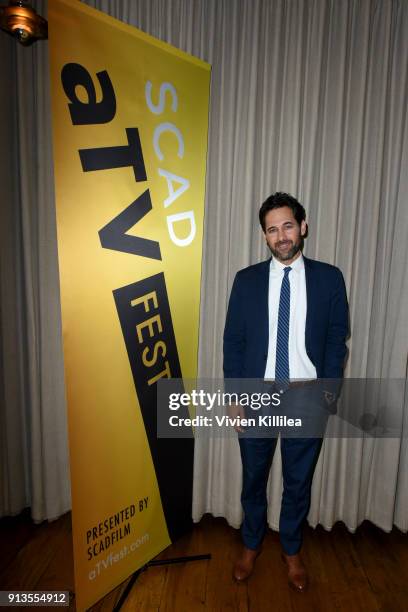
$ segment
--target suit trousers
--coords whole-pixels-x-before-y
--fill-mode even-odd
[[[289,555],[298,553],[302,544],[303,524],[307,516],[310,506],[312,479],[323,441],[322,435],[312,437],[309,432],[318,431],[323,434],[327,421],[327,413],[322,408],[322,402],[317,401],[314,389],[299,390],[290,390],[287,394],[290,400],[290,406],[297,405],[301,406],[303,415],[309,417],[315,412],[318,416],[318,426],[305,427],[311,437],[301,437],[301,432],[297,434],[289,433],[285,430],[276,430],[268,436],[258,436],[253,431],[250,436],[240,435],[239,440],[243,471],[243,485],[241,499],[244,515],[241,531],[244,545],[253,550],[260,548],[267,526],[267,501],[266,490],[271,465],[277,442],[278,434],[280,434],[280,441],[282,464],[283,490],[279,526],[280,541],[284,552]],[[289,404],[287,399],[282,405]]]

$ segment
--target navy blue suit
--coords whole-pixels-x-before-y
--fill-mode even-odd
[[[268,351],[269,329],[268,296],[270,259],[239,271],[236,275],[230,297],[224,333],[224,375],[226,379],[264,378]],[[337,390],[335,381],[342,378],[344,361],[347,349],[345,343],[348,332],[348,308],[346,292],[342,273],[336,267],[304,257],[307,307],[305,334],[305,346],[308,357],[315,366],[318,379],[327,379],[327,390]],[[301,528],[310,506],[310,492],[314,470],[322,443],[322,438],[282,438],[281,446],[284,488],[280,520],[280,538],[284,551],[288,554],[296,554],[300,548],[302,540]],[[248,548],[256,549],[260,546],[266,527],[267,502],[266,497],[266,487],[271,463],[276,444],[276,437],[265,439],[240,437],[240,447],[243,466],[243,489],[241,499],[244,511],[242,531],[244,543]],[[308,402],[308,390],[290,389],[283,397],[291,398],[296,402]]]

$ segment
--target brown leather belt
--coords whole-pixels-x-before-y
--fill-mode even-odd
[[[319,379],[315,378],[309,378],[306,380],[295,380],[291,382],[290,382],[288,387],[285,388],[290,389],[297,387],[305,387],[311,385],[315,385]],[[279,387],[280,383],[275,381],[276,380],[265,380],[262,382],[266,385],[270,385],[272,386]]]
[[[309,380],[304,380],[294,381],[289,383],[289,388],[293,388],[306,386],[313,385],[317,383],[317,379],[307,379]]]
[[[318,381],[318,379],[308,379],[306,380],[298,380],[290,382],[289,381],[289,385],[284,388],[287,390],[293,388],[305,387],[306,386],[316,385]],[[280,389],[280,384],[273,380],[263,380],[264,384],[272,387],[273,388]]]

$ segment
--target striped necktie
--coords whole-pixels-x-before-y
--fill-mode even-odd
[[[287,390],[289,386],[290,377],[289,368],[289,330],[290,308],[290,285],[288,275],[292,268],[288,266],[284,268],[284,276],[282,280],[278,314],[277,336],[276,353],[275,380],[282,391]]]

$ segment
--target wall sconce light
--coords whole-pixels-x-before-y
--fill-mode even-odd
[[[29,3],[22,0],[10,0],[8,6],[0,6],[0,28],[14,37],[22,44],[26,46],[31,44],[39,39],[46,39],[48,36],[48,25],[46,20],[35,12]]]

